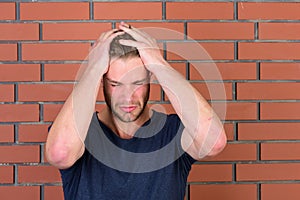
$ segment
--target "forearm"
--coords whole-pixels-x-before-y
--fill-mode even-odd
[[[57,116],[53,124],[49,133],[46,145],[46,155],[51,164],[55,165],[60,168],[65,168],[74,163],[82,154],[84,150],[84,142],[92,116],[94,112],[96,99],[98,92],[102,76],[104,72],[99,69],[95,69],[95,66],[89,66],[84,72],[78,82],[74,87],[72,92],[64,104],[61,110]]]
[[[220,150],[217,146],[220,141],[224,142],[226,139],[222,124],[212,108],[201,94],[179,73],[164,61],[161,65],[155,65],[149,68],[156,77],[169,99],[174,109],[182,121],[185,127],[184,133],[189,135],[183,135],[184,144],[188,149],[191,145],[195,145],[197,157],[205,157],[202,155],[213,155]]]

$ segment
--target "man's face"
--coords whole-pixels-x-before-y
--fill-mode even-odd
[[[150,80],[148,71],[145,68],[140,58],[138,57],[133,57],[131,58],[114,60],[110,65],[109,69],[107,73],[103,78],[103,90],[106,103],[108,107],[112,112],[113,115],[123,122],[131,122],[135,121],[142,115],[146,105],[149,97],[150,87],[149,82]]]

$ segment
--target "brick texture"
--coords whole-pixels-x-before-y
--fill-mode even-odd
[[[87,55],[90,44],[88,43],[60,43],[62,44],[56,43],[37,43],[35,44],[23,44],[22,48],[23,54],[23,60],[27,61],[44,60],[84,60],[86,55]]]
[[[213,185],[207,184],[209,185],[191,185],[191,191],[190,195],[192,199],[222,199],[224,198],[234,200],[244,199],[247,200],[255,200],[257,195],[256,196],[257,191],[256,186],[252,184],[238,184],[218,185]]]
[[[238,7],[239,12],[238,13],[238,18],[241,19],[259,19],[259,20],[263,19],[267,20],[274,19],[282,19],[280,20],[288,19],[292,20],[293,19],[299,19],[300,15],[298,11],[300,7],[299,3],[291,2],[286,2],[288,3],[282,2],[269,2],[265,3],[261,2],[249,2],[245,3],[243,2],[239,2]]]
[[[132,19],[139,19],[152,20],[156,19],[157,20],[162,18],[162,12],[161,3],[157,2],[134,2],[130,3],[122,2],[99,2],[94,4],[94,11],[95,19],[121,19],[125,20]]]
[[[0,133],[1,131],[0,140],[0,144],[3,143],[9,143],[14,142],[14,129],[13,125],[0,125]]]
[[[199,2],[190,2],[186,3],[182,2],[168,2],[166,6],[166,15],[167,19],[191,19],[189,20],[198,19],[233,19],[233,3],[216,2],[212,3],[204,2],[205,3]]]
[[[252,23],[201,23],[193,22],[195,23],[190,23],[188,24],[188,28],[187,30],[189,34],[188,36],[192,38],[193,39],[200,40],[198,39],[207,40],[235,40],[250,39],[254,39],[254,24]]]
[[[1,183],[13,183],[13,166],[0,166],[0,179]]]
[[[300,58],[299,54],[297,53],[300,49],[300,43],[283,43],[279,42],[275,43],[265,42],[256,42],[252,43],[246,42],[243,42],[239,43],[239,58],[243,60],[251,60],[255,59],[260,60],[290,60],[294,59],[296,60]]]
[[[10,0],[0,2],[0,199],[49,200],[64,200],[60,175],[58,170],[50,166],[45,156],[45,145],[49,126],[55,118],[78,78],[78,71],[83,68],[82,62],[87,56],[92,44],[97,40],[104,31],[117,27],[123,20],[153,36],[158,42],[161,52],[173,67],[195,87],[213,107],[223,122],[228,141],[226,148],[219,155],[206,158],[194,164],[188,178],[185,200],[209,199],[236,200],[293,200],[299,199],[300,123],[300,53],[300,22],[300,3],[292,0],[284,1],[222,1],[218,0],[208,1],[171,1],[114,1],[60,0],[28,1]],[[149,107],[169,114],[175,112],[167,97],[158,84],[152,82]],[[95,108],[99,111],[104,107],[103,92],[99,91]]]
[[[60,177],[59,173],[57,169],[51,166],[19,166],[18,170],[19,174],[18,181],[21,183],[29,183],[27,182],[36,183],[48,183],[60,182]]]
[[[78,23],[47,23],[43,24],[43,39],[46,40],[94,40],[98,39],[100,33],[108,30],[112,27],[110,23],[80,23],[76,22]]]
[[[0,40],[38,40],[39,38],[39,27],[37,23],[28,24],[24,23],[13,23],[15,24],[7,23],[1,23],[0,26]]]
[[[14,20],[15,18],[15,4],[13,3],[8,3],[4,2],[6,3],[1,3],[0,10],[0,20]]]
[[[296,33],[300,31],[300,25],[297,23],[282,23],[278,22],[280,23],[260,23],[259,26],[260,31],[259,32],[259,39],[266,40],[299,40],[300,36]]]
[[[17,59],[17,45],[15,44],[0,44],[0,61],[16,61]]]
[[[279,63],[275,62],[277,63],[261,63],[260,74],[260,78],[264,80],[299,80],[300,72],[300,63],[295,62],[291,63]]]
[[[63,191],[61,186],[46,186],[44,192],[45,200],[51,200],[55,199],[57,200],[61,200],[65,199],[63,197]]]
[[[12,163],[16,162],[20,163],[25,162],[39,162],[39,146],[37,145],[20,145],[11,146],[5,145],[7,146],[0,146],[1,151],[0,156],[0,162],[5,163]]]
[[[7,85],[0,85],[0,89],[2,96],[0,97],[0,101],[5,102],[10,102],[14,101],[14,85],[10,84],[5,84]]]
[[[40,65],[38,64],[1,64],[0,67],[0,78],[1,82],[12,82],[17,81],[15,82],[34,81],[39,81],[40,79]]]
[[[279,200],[285,198],[292,200],[296,200],[297,198],[300,194],[300,185],[298,184],[262,184],[261,188],[262,190],[262,199],[267,200]],[[283,191],[285,192],[282,192]]]
[[[81,20],[85,20],[89,19],[89,4],[86,2],[44,2],[38,3],[40,2],[30,3],[25,2],[20,4],[20,16],[21,20]]]
[[[0,189],[1,197],[4,199],[10,199],[14,200],[21,199],[27,199],[38,200],[40,197],[40,187],[38,186],[1,186]]]
[[[240,181],[256,181],[261,180],[259,181],[276,180],[292,180],[299,179],[300,174],[298,173],[299,171],[299,165],[298,163],[288,164],[285,163],[281,164],[275,163],[273,164],[238,164],[237,167],[237,180]]]

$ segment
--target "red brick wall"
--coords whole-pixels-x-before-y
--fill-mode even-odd
[[[59,174],[56,169],[48,165],[44,155],[44,150],[48,126],[54,118],[66,97],[72,89],[72,81],[81,62],[88,53],[89,47],[102,31],[110,29],[123,19],[136,27],[156,26],[175,30],[197,40],[209,53],[223,78],[223,83],[213,77],[206,77],[211,84],[224,84],[226,98],[212,99],[212,102],[226,103],[227,112],[225,120],[225,126],[228,136],[228,146],[219,156],[195,164],[189,176],[186,199],[191,200],[203,199],[208,200],[267,200],[298,199],[300,195],[300,73],[300,4],[292,1],[278,2],[211,1],[187,2],[159,1],[135,2],[117,2],[70,1],[54,2],[34,3],[30,1],[0,2],[0,199],[11,199],[42,200],[63,199]],[[206,70],[205,61],[192,54],[190,62],[186,61],[175,55],[167,53],[166,58],[210,100],[203,79],[193,66],[199,60],[204,63],[200,70]],[[167,109],[172,110],[162,96],[159,87],[155,86],[150,98],[153,103],[162,103]],[[164,37],[165,48],[171,45],[182,45],[184,41],[171,42],[172,38]],[[103,97],[99,93],[99,104],[100,109]]]

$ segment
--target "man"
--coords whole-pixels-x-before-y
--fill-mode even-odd
[[[164,60],[154,39],[140,30],[122,22],[119,27],[102,34],[90,52],[88,66],[80,76],[80,80],[66,101],[50,129],[46,145],[46,155],[50,163],[60,169],[62,177],[65,199],[101,200],[114,199],[180,200],[184,199],[187,177],[193,163],[207,156],[213,156],[221,152],[226,143],[226,137],[221,122],[203,97],[175,70]],[[150,109],[147,105],[149,94],[151,76],[154,76],[162,87],[177,114],[167,115]],[[99,113],[94,111],[97,94],[102,83],[106,104],[105,108]]]

